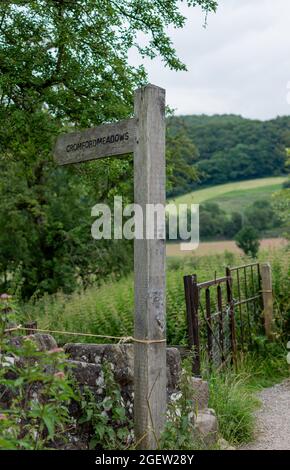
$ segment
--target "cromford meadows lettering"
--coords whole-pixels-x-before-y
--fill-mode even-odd
[[[77,150],[87,149],[101,145],[116,143],[124,141],[127,141],[129,138],[129,134],[130,133],[126,132],[122,134],[115,134],[94,139],[72,144],[67,145],[66,150],[68,152],[79,151]]]
[[[133,152],[136,144],[136,118],[130,118],[115,123],[103,124],[99,126],[81,131],[59,135],[54,150],[54,155],[57,162],[62,165],[73,163],[79,163],[87,161],[106,157],[126,155]]]

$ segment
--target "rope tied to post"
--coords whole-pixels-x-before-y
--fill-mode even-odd
[[[71,336],[77,336],[92,337],[106,339],[112,339],[119,340],[119,343],[124,343],[132,341],[137,343],[148,344],[161,343],[166,342],[166,338],[162,339],[149,340],[143,339],[134,338],[133,336],[123,336],[101,335],[93,334],[89,333],[73,332],[69,332],[61,330],[54,330],[34,328],[28,328],[32,332],[38,332],[56,334],[61,334]],[[27,330],[27,328],[19,324],[18,326],[10,328],[4,330],[4,333],[7,333],[22,330]]]

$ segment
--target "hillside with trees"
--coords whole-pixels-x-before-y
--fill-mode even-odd
[[[186,149],[183,154],[184,161],[194,169],[198,176],[198,180],[191,180],[187,177],[179,179],[178,183],[170,191],[169,196],[174,196],[185,193],[202,186],[208,186],[230,182],[286,174],[286,149],[290,144],[290,117],[286,116],[266,121],[253,120],[234,115],[217,115],[211,116],[199,115],[173,117],[169,119],[169,126],[170,134],[174,136],[182,133],[186,138],[185,143]],[[190,157],[188,154],[188,140],[194,147]]]

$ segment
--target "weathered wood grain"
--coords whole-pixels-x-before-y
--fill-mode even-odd
[[[155,449],[158,445],[158,439],[164,427],[166,415],[166,342],[150,343],[151,340],[164,340],[165,336],[165,237],[161,238],[156,226],[153,239],[138,239],[134,241],[135,303],[135,337],[149,342],[145,343],[136,342],[134,346],[134,374],[135,398],[134,415],[136,440],[142,449]],[[146,231],[146,204],[160,204],[165,206],[165,90],[149,84],[135,92],[135,117],[115,124],[107,124],[80,132],[66,134],[58,137],[54,153],[56,161],[61,165],[83,162],[106,157],[126,154],[134,151],[134,185],[135,203],[143,207],[144,235]]]
[[[271,265],[268,263],[262,263],[260,266],[261,277],[262,285],[263,303],[264,323],[265,333],[269,340],[273,338],[273,307],[272,276]]]
[[[134,118],[124,120],[117,123],[106,124],[79,132],[63,134],[58,137],[54,151],[54,157],[58,164],[63,165],[74,163],[78,163],[101,158],[112,156],[122,155],[133,152],[136,132],[136,123]]]
[[[165,90],[152,85],[149,85],[136,91],[135,98],[135,117],[137,121],[136,138],[136,144],[134,152],[134,202],[142,206],[145,232],[146,218],[146,204],[165,204]],[[155,449],[158,445],[158,439],[164,427],[166,414],[166,342],[147,344],[135,343],[134,350],[134,392],[135,436],[140,449]],[[157,229],[153,239],[135,239],[134,244],[135,302],[135,337],[144,340],[157,340],[165,338],[165,240],[157,238]]]

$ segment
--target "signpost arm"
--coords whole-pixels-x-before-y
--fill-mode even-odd
[[[164,340],[165,336],[165,239],[157,239],[157,228],[155,223],[154,239],[146,239],[146,210],[147,204],[161,204],[165,207],[165,90],[152,85],[136,90],[135,97],[136,139],[134,154],[134,202],[143,208],[144,235],[142,240],[137,238],[134,242],[135,303],[135,338],[145,342],[135,342],[134,349],[134,387],[135,439],[141,449],[155,449],[158,445],[158,439],[164,427],[166,415],[166,342],[149,342],[156,340]]]
[[[60,135],[57,141],[54,153],[56,161],[62,165],[78,163],[105,157],[121,155],[134,151],[134,200],[143,208],[143,238],[134,240],[135,304],[135,337],[138,341],[134,343],[135,437],[141,449],[153,449],[158,447],[158,439],[164,427],[166,415],[166,378],[165,305],[165,213],[161,214],[162,222],[161,227],[153,221],[154,227],[153,237],[147,237],[146,228],[148,229],[147,212],[148,205],[159,205],[165,211],[165,90],[149,84],[135,92],[135,118],[112,124],[107,124],[83,131]]]

